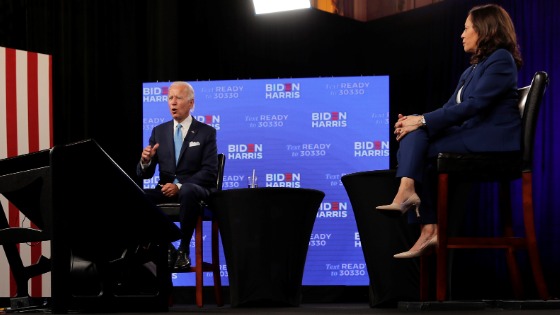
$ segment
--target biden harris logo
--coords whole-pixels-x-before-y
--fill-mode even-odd
[[[300,98],[300,83],[270,83],[265,85],[265,99],[272,99],[270,100],[279,99],[296,99]]]
[[[265,175],[266,187],[281,187],[300,188],[301,184],[301,173],[268,173]]]
[[[311,114],[311,124],[312,128],[338,128],[347,126],[347,112],[315,112]]]
[[[258,144],[252,143],[250,144],[229,144],[227,147],[227,158],[231,160],[248,160],[263,159],[263,144]]]
[[[145,103],[162,102],[167,102],[168,87],[166,86],[164,87],[144,87],[143,90],[143,102]]]
[[[375,141],[358,141],[354,142],[354,157],[384,157],[389,156],[389,142],[387,141],[373,140]]]
[[[316,217],[323,218],[346,218],[348,215],[348,202],[331,201],[333,202],[325,202],[321,203]]]
[[[199,121],[206,124],[211,126],[215,128],[216,130],[220,130],[220,122],[221,118],[220,115],[197,115],[195,116],[193,115],[194,118]]]

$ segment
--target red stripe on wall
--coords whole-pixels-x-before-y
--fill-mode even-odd
[[[7,156],[10,157],[18,155],[17,146],[17,107],[16,84],[16,51],[12,49],[6,49],[6,102],[7,100],[6,108],[7,120],[6,124],[7,142]]]
[[[28,90],[27,88],[28,96],[28,130],[29,152],[35,152],[39,150],[38,109],[38,66],[37,53],[28,52],[27,57],[27,82]]]

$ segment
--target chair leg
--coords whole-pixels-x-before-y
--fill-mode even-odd
[[[437,213],[438,229],[437,234],[438,240],[438,244],[436,248],[436,301],[443,301],[446,299],[447,289],[447,260],[448,250],[447,245],[448,235],[447,229],[448,217],[447,213],[448,209],[448,190],[449,178],[448,174],[439,174],[438,179],[438,198]]]
[[[203,243],[202,230],[203,220],[202,215],[199,215],[196,225],[195,232],[195,246],[196,264],[195,268],[196,288],[196,303],[198,307],[203,307]]]
[[[523,212],[525,229],[528,255],[530,260],[536,287],[540,298],[547,301],[550,298],[547,287],[542,270],[540,260],[539,253],[537,245],[534,218],[534,211],[532,197],[533,196],[532,189],[532,173],[528,172],[524,172],[522,175],[522,194]]]
[[[509,181],[499,182],[499,206],[500,216],[503,221],[503,233],[505,237],[514,237],[513,226],[513,216],[511,204],[510,184]],[[515,248],[511,247],[506,249],[506,260],[513,290],[513,294],[516,299],[522,299],[524,295],[523,285],[520,270],[515,254],[516,253]]]
[[[222,291],[221,278],[220,271],[219,248],[219,235],[218,224],[217,220],[212,220],[212,238],[211,242],[212,242],[211,246],[212,250],[212,268],[214,284],[214,288],[215,298],[217,306],[223,306]]]

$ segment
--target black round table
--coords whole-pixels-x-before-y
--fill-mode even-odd
[[[370,307],[396,307],[399,301],[417,301],[419,297],[419,268],[418,259],[396,259],[392,256],[396,253],[408,250],[415,242],[417,235],[413,235],[416,229],[408,224],[407,215],[402,215],[398,212],[385,211],[385,212],[375,210],[376,205],[390,204],[398,188],[398,181],[395,176],[395,170],[381,170],[360,172],[344,175],[341,179],[351,203],[360,237],[370,283]]]
[[[217,215],[222,243],[228,271],[231,307],[260,305],[273,306],[299,306],[301,301],[301,291],[303,275],[309,242],[318,210],[325,195],[322,191],[313,189],[274,187],[223,190],[211,195],[209,202],[210,206]]]

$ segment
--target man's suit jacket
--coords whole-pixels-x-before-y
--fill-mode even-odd
[[[212,190],[216,188],[217,175],[218,169],[216,130],[211,126],[200,122],[193,118],[191,125],[184,139],[177,166],[175,162],[174,133],[174,124],[173,120],[161,124],[153,128],[149,141],[150,146],[153,146],[159,142],[159,147],[153,157],[150,166],[143,170],[139,162],[137,169],[137,173],[140,178],[147,179],[154,176],[156,165],[159,165],[159,171],[160,177],[158,184],[172,183],[176,177],[180,183],[193,183]]]
[[[517,79],[518,75],[516,65],[511,54],[506,49],[499,49],[473,67],[468,68],[462,75],[455,91],[447,103],[440,108],[428,113],[424,114],[429,135],[433,136],[441,132],[459,132],[462,140],[468,149],[475,152],[514,151],[520,150],[521,138],[521,120],[518,106]],[[462,86],[462,103],[456,103],[457,94]]]

